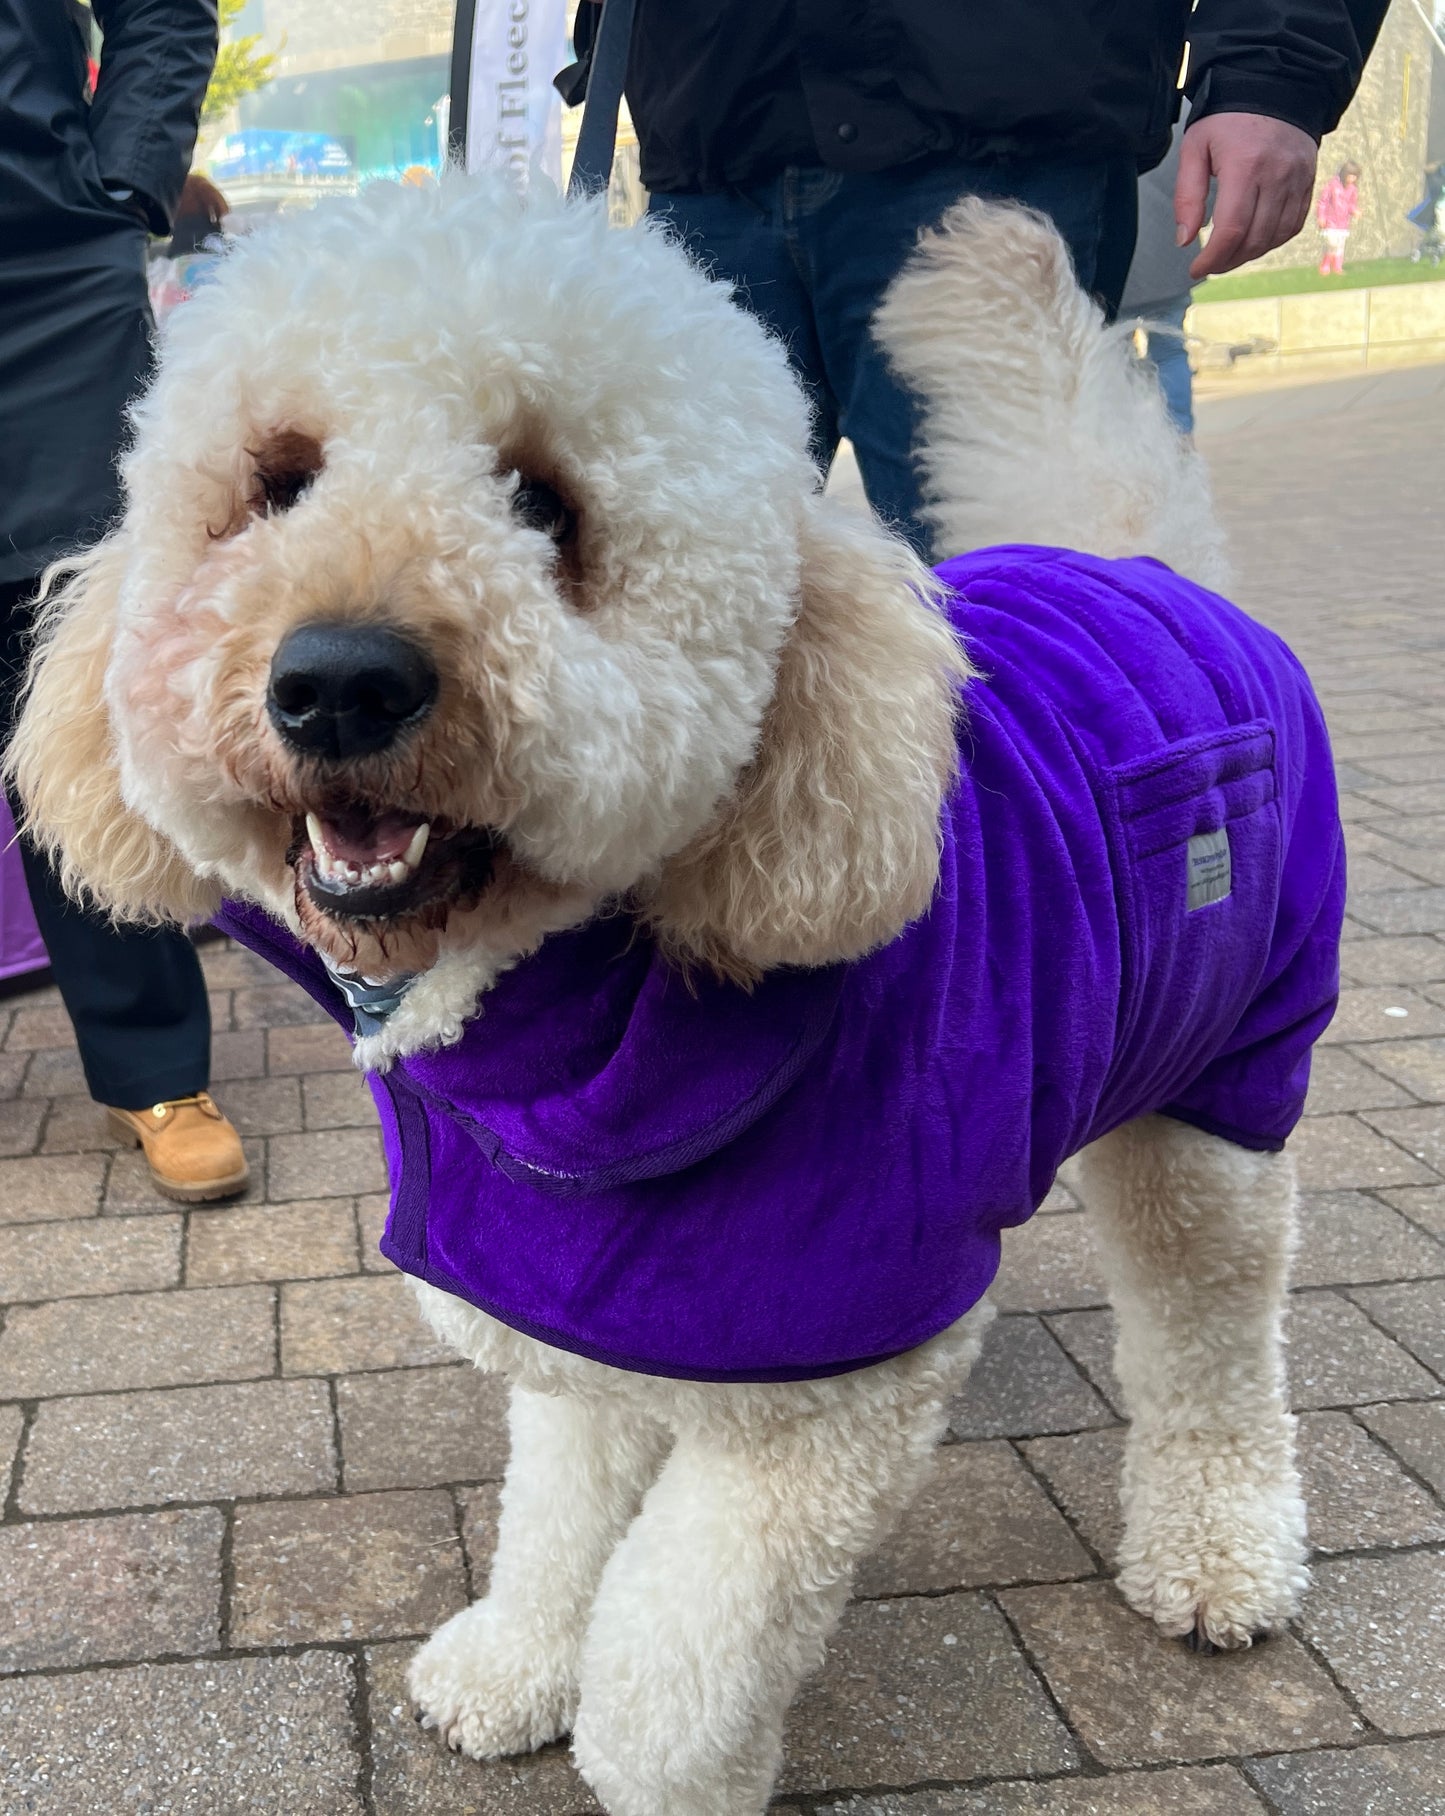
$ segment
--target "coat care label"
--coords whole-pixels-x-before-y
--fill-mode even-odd
[[[1187,843],[1187,910],[1191,911],[1227,898],[1232,888],[1231,857],[1227,829],[1221,828],[1214,832],[1192,836]]]

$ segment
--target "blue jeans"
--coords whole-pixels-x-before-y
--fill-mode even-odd
[[[1192,375],[1183,337],[1183,322],[1191,301],[1191,294],[1187,294],[1148,311],[1147,320],[1173,331],[1146,333],[1148,363],[1153,365],[1171,418],[1182,433],[1188,435],[1193,433]]]
[[[739,300],[784,340],[813,405],[815,457],[825,470],[842,435],[853,443],[868,499],[879,516],[899,528],[920,552],[927,552],[928,534],[919,518],[921,498],[913,457],[919,427],[916,400],[892,375],[870,333],[872,314],[924,228],[931,226],[964,193],[1026,203],[1052,217],[1070,248],[1080,280],[1088,290],[1099,284],[1112,314],[1132,253],[1137,187],[1131,159],[1023,159],[977,163],[939,157],[876,173],[845,173],[820,167],[791,167],[763,182],[714,193],[654,194],[648,211],[666,220],[703,266],[738,285]]]

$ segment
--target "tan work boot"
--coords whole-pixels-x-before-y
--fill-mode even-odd
[[[158,1103],[148,1110],[136,1111],[107,1107],[109,1122],[117,1134],[143,1150],[157,1189],[168,1197],[187,1203],[203,1202],[232,1195],[244,1189],[250,1176],[238,1133],[205,1091],[192,1096]]]

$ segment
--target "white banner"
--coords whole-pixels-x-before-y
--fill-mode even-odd
[[[551,81],[567,61],[567,0],[476,0],[471,50],[466,155],[468,170],[502,166],[523,189],[536,171],[561,184],[561,100]]]

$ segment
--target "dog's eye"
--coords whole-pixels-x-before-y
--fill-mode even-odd
[[[296,470],[258,471],[256,476],[257,514],[271,516],[290,509],[310,487],[316,476],[314,471]]]
[[[539,479],[521,477],[511,500],[511,509],[520,522],[547,535],[560,547],[569,541],[575,534],[578,516],[553,486]]]
[[[274,432],[262,447],[252,451],[255,467],[249,502],[253,515],[271,517],[290,509],[309,489],[323,465],[323,452],[319,441],[309,434],[288,429]]]

